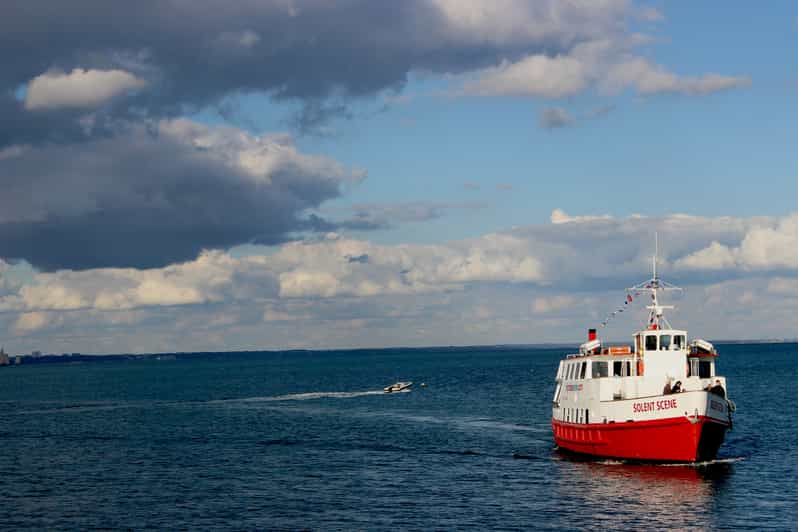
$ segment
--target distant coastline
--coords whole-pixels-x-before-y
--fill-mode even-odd
[[[512,344],[453,346],[395,347],[312,349],[273,349],[221,351],[172,352],[133,354],[134,353],[104,354],[89,354],[75,353],[69,354],[11,355],[11,357],[21,356],[21,365],[56,364],[73,364],[89,362],[132,361],[142,361],[147,360],[166,361],[196,357],[214,358],[227,356],[266,353],[287,355],[309,353],[353,353],[364,352],[387,353],[402,351],[424,351],[432,353],[489,351],[519,351],[529,349],[578,349],[578,343],[537,343],[533,344]],[[798,344],[798,339],[754,339],[750,340],[710,340],[716,345],[737,345]],[[623,344],[623,341],[608,341],[607,344]],[[13,367],[18,364],[11,364],[4,367]]]

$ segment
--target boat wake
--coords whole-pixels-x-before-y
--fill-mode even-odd
[[[374,395],[385,395],[385,392],[381,390],[373,390],[369,391],[337,392],[311,392],[273,396],[248,398],[240,400],[244,402],[257,402],[264,401],[268,402],[275,401],[296,401],[318,399],[327,398],[344,399],[367,396]]]
[[[250,403],[269,402],[298,401],[331,398],[334,399],[347,399],[367,396],[380,395],[390,395],[400,393],[407,393],[411,391],[408,389],[388,394],[383,390],[350,391],[342,392],[331,391],[327,392],[309,392],[269,396],[263,396],[229,399],[210,400],[208,403]]]
[[[719,458],[717,459],[699,462],[681,463],[669,463],[657,464],[663,467],[683,467],[696,468],[707,467],[715,465],[730,464],[744,461],[747,457],[733,457],[731,458]]]

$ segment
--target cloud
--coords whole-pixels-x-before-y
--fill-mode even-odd
[[[538,96],[548,98],[559,98],[575,94],[584,90],[587,84],[586,73],[582,63],[575,58],[560,56],[550,58],[544,55],[532,55],[514,63],[504,61],[498,66],[488,68],[477,74],[477,79],[466,83],[462,90],[462,95],[485,96]]]
[[[36,312],[28,312],[19,315],[14,325],[14,328],[17,333],[26,333],[40,329],[46,326],[48,321],[46,313]]]
[[[624,32],[622,19],[631,9],[625,0],[579,3],[575,2],[506,0],[488,3],[468,0],[410,0],[394,3],[353,0],[332,3],[315,0],[275,0],[243,3],[232,10],[223,0],[160,3],[150,0],[127,6],[112,6],[96,0],[80,0],[67,5],[33,0],[33,5],[6,7],[0,29],[5,41],[0,56],[4,66],[0,87],[13,89],[41,74],[42,68],[92,72],[122,70],[150,83],[130,105],[148,109],[150,113],[173,112],[175,107],[214,104],[232,93],[261,92],[283,99],[317,102],[333,97],[356,98],[404,86],[410,72],[459,73],[496,65],[502,57],[512,60],[526,53],[546,50],[565,51],[578,42]],[[61,30],[51,31],[56,22]]]
[[[329,230],[346,229],[384,229],[393,227],[400,224],[426,221],[438,219],[453,211],[469,211],[483,209],[487,206],[482,203],[453,203],[417,201],[415,202],[359,204],[351,207],[354,215],[344,220],[330,223]]]
[[[564,127],[574,123],[574,118],[565,109],[558,107],[551,108],[545,108],[540,112],[538,121],[540,126],[545,129],[554,129]]]
[[[798,214],[792,214],[777,220],[760,220],[747,230],[739,244],[730,246],[714,241],[708,246],[680,260],[678,266],[698,270],[721,270],[738,268],[748,270],[789,270],[798,268]]]
[[[707,218],[674,214],[664,218],[614,218],[607,216],[570,216],[559,210],[552,213],[552,224],[524,227],[471,239],[436,245],[383,245],[330,233],[323,238],[284,243],[270,254],[235,257],[224,251],[204,252],[196,259],[158,269],[108,268],[35,274],[31,282],[5,286],[6,295],[0,298],[0,311],[28,312],[91,309],[105,311],[150,307],[218,304],[233,301],[391,296],[460,291],[479,283],[529,284],[547,289],[599,286],[625,286],[649,273],[653,231],[660,232],[660,268],[683,280],[704,279],[693,272],[705,270],[724,270],[720,278],[738,276],[741,271],[777,271],[798,267],[798,257],[769,254],[771,247],[793,242],[796,214],[781,219]],[[557,307],[550,294],[542,297],[538,311]],[[766,265],[756,261],[762,256],[771,257]],[[755,242],[765,242],[764,254],[758,243],[753,252]],[[762,241],[763,230],[771,237]],[[731,246],[719,242],[737,242]]]
[[[611,94],[631,89],[642,95],[679,94],[689,96],[702,96],[722,91],[747,87],[752,83],[748,76],[730,76],[710,73],[695,77],[677,75],[666,68],[636,54],[634,49],[648,40],[629,36],[610,35],[594,40],[586,40],[575,45],[565,53],[551,55],[546,53],[530,55],[514,61],[504,60],[499,64],[465,75],[461,88],[453,93],[460,96],[523,96],[555,99],[567,97],[595,88]]]
[[[612,220],[612,216],[608,215],[591,215],[571,216],[561,209],[554,209],[551,214],[550,219],[552,224],[578,223],[599,221],[604,220]]]
[[[712,73],[703,75],[699,77],[680,77],[661,66],[655,65],[643,58],[631,58],[612,66],[601,81],[603,86],[612,90],[620,90],[626,87],[631,87],[637,90],[641,95],[678,94],[693,96],[703,96],[717,92],[746,87],[752,83],[748,76],[725,76]]]
[[[575,305],[577,300],[573,296],[567,295],[558,295],[549,297],[543,296],[536,298],[532,306],[532,310],[537,314],[547,314],[570,308]]]
[[[65,107],[94,108],[125,92],[143,88],[148,83],[123,70],[87,70],[76,68],[71,73],[57,72],[48,72],[32,79],[27,86],[25,101],[25,108],[31,110]]]
[[[0,174],[4,175],[4,193],[0,199],[0,246],[6,258],[23,258],[45,270],[61,268],[79,269],[114,266],[154,267],[195,258],[203,248],[218,249],[248,242],[272,244],[285,241],[292,233],[314,228],[305,213],[340,195],[345,188],[358,182],[366,175],[361,171],[348,169],[328,158],[300,153],[289,135],[255,136],[234,128],[205,126],[183,119],[155,122],[148,126],[130,125],[114,136],[75,144],[48,145],[26,149],[14,157],[0,159]]]
[[[737,262],[733,252],[727,247],[714,240],[709,246],[681,259],[677,262],[677,266],[690,269],[720,270],[735,267]]]
[[[586,121],[600,118],[607,115],[615,109],[615,105],[605,105],[590,109],[583,113],[574,115],[566,109],[559,107],[555,107],[545,108],[540,111],[538,119],[539,126],[544,129],[551,130],[569,126]]]
[[[783,325],[798,308],[795,242],[798,213],[779,218],[702,217],[673,214],[660,218],[572,216],[561,212],[554,219],[566,222],[525,226],[465,240],[431,245],[408,244],[384,245],[334,234],[259,250],[256,245],[246,256],[211,250],[188,262],[157,268],[99,268],[94,270],[14,273],[21,266],[0,263],[1,279],[22,279],[5,285],[0,296],[0,323],[17,332],[29,350],[38,338],[58,342],[57,350],[89,350],[68,332],[78,330],[95,351],[120,349],[122,345],[157,350],[184,348],[208,349],[208,345],[230,348],[351,346],[367,340],[373,345],[407,345],[409,330],[414,344],[491,343],[574,340],[574,331],[599,322],[622,301],[623,289],[650,276],[654,230],[660,235],[659,273],[664,278],[687,288],[674,319],[687,320],[702,336],[729,335],[722,321],[740,323],[747,335],[775,336],[787,334]],[[645,312],[638,307],[632,312],[622,314],[608,327],[607,334],[638,326]],[[357,322],[368,337],[354,337],[344,332]],[[104,343],[111,326],[113,343]]]

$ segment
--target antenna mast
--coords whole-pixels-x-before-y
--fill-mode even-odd
[[[646,307],[649,311],[648,327],[651,329],[662,329],[664,324],[666,328],[672,328],[669,322],[664,316],[664,311],[676,308],[671,305],[660,305],[658,301],[657,291],[681,291],[682,289],[658,278],[656,268],[658,253],[658,233],[655,231],[655,252],[652,258],[652,271],[653,275],[651,279],[627,289],[628,291],[638,295],[642,293],[651,293],[652,304]]]

